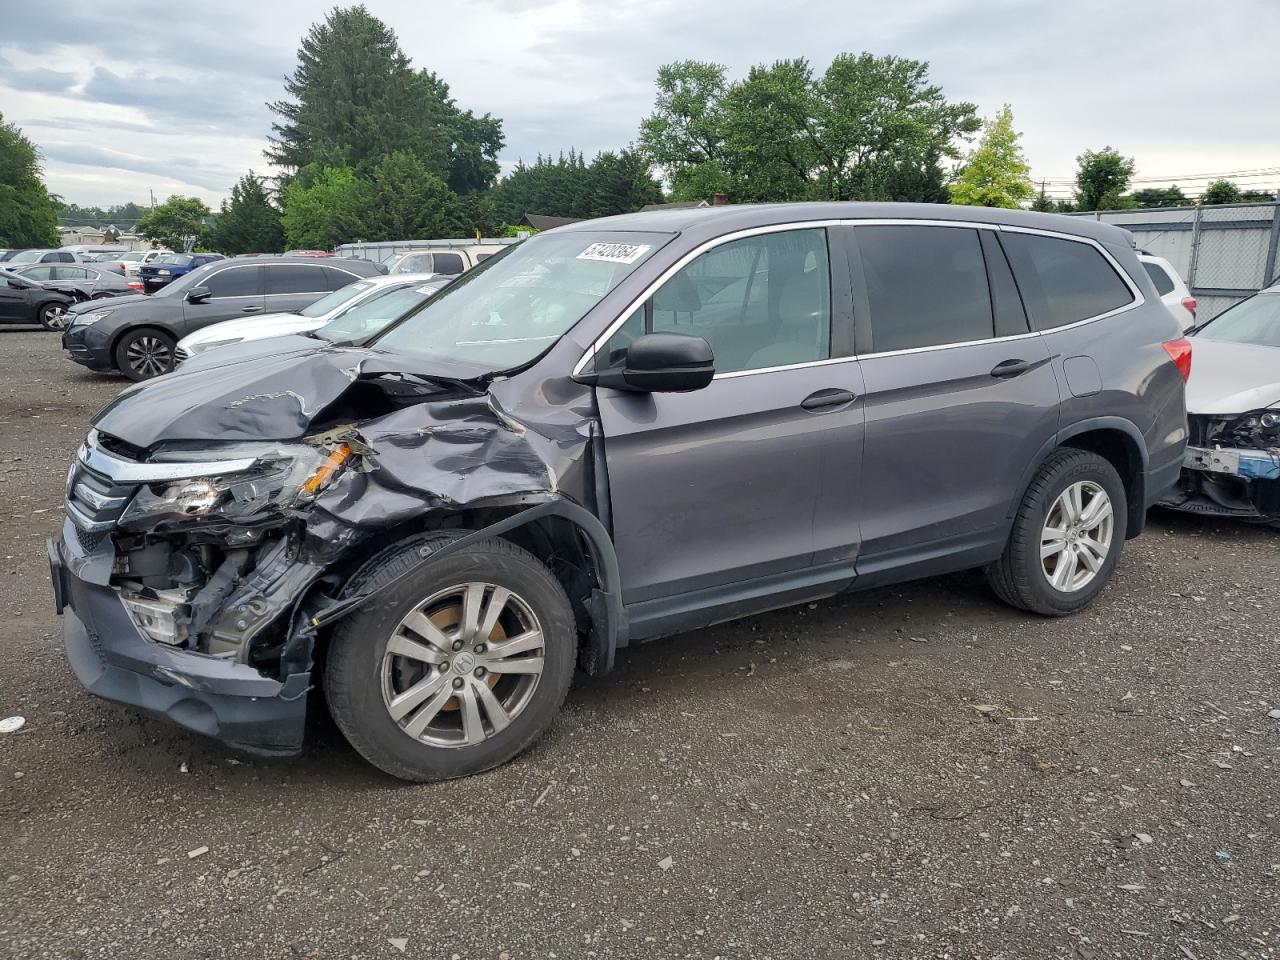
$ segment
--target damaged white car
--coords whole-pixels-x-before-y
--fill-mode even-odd
[[[1189,442],[1179,483],[1160,503],[1167,507],[1198,514],[1267,522],[1280,527],[1280,287],[1271,287],[1229,309],[1199,328],[1193,336],[1195,362],[1187,387]]]

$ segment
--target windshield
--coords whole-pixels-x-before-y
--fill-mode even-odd
[[[1262,293],[1245,300],[1225,311],[1202,328],[1195,336],[1214,340],[1280,347],[1280,293]]]
[[[494,372],[520,366],[535,359],[587,314],[598,302],[671,238],[671,234],[593,231],[555,232],[532,237],[491,258],[451,283],[420,310],[386,332],[376,343],[377,348],[482,367]]]
[[[192,255],[182,254],[170,254],[159,259],[158,264],[173,264],[183,266],[188,265],[193,259]]]
[[[37,261],[43,255],[44,251],[38,250],[27,250],[15,254],[8,262],[12,265]]]
[[[373,284],[366,282],[353,282],[325,296],[298,312],[302,316],[314,319],[318,319],[324,317],[356,297],[360,296],[373,287]]]
[[[417,284],[410,286],[389,288],[347,308],[325,326],[316,331],[317,335],[325,339],[338,342],[362,340],[377,334],[387,326],[426,301],[440,287],[430,284]]]

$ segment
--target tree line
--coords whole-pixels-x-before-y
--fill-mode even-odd
[[[635,144],[588,159],[576,150],[521,163],[502,177],[497,157],[505,145],[501,119],[460,107],[441,76],[413,66],[391,28],[360,6],[334,9],[304,35],[282,99],[268,104],[275,117],[264,157],[280,172],[273,180],[248,171],[214,212],[198,198],[174,196],[150,210],[132,203],[106,209],[61,205],[44,190],[35,146],[0,116],[0,246],[56,244],[58,223],[128,226],[157,243],[180,249],[194,245],[227,253],[282,251],[285,247],[329,249],[346,241],[508,234],[529,214],[587,219],[632,211],[663,200],[708,200],[721,193],[731,202],[882,200],[1031,208],[1058,212],[1181,205],[1190,201],[1177,186],[1131,189],[1135,162],[1110,146],[1081,153],[1071,200],[1054,200],[1033,184],[1009,105],[984,122],[973,103],[951,101],[929,77],[929,63],[904,57],[840,54],[823,70],[800,58],[759,65],[733,80],[723,65],[687,59],[659,67],[653,109],[641,122]],[[1221,180],[1204,190],[1200,203],[1226,203],[1275,198]]]

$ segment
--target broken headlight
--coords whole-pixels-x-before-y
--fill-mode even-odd
[[[166,460],[159,456],[152,463],[181,463],[187,467],[194,463],[207,462],[213,465],[228,460],[253,460],[250,467],[232,472],[211,469],[210,475],[154,482],[141,488],[118,522],[122,528],[150,525],[162,520],[190,518],[215,518],[235,522],[247,521],[265,513],[278,512],[315,498],[345,466],[354,452],[346,442],[326,447],[303,444],[276,445],[255,443],[234,445],[213,451],[186,451],[171,453]]]

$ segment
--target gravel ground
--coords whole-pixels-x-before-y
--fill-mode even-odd
[[[58,529],[64,474],[90,414],[124,384],[71,366],[48,333],[0,329],[0,610],[0,715],[25,715],[26,728],[0,739],[0,955],[28,958],[522,958],[580,957],[803,958],[1274,957],[1280,954],[1280,724],[1267,713],[1280,705],[1280,532],[1158,514],[1144,536],[1128,545],[1115,584],[1089,612],[1060,622],[1031,618],[998,606],[975,573],[835,598],[622,651],[612,676],[578,680],[562,717],[535,749],[499,771],[442,785],[404,786],[366,766],[327,724],[300,761],[256,761],[86,695],[68,670],[49,596],[43,540]]]

